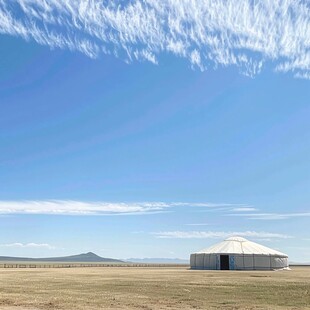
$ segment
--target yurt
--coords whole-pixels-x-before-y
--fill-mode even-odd
[[[283,253],[253,242],[241,237],[231,237],[204,250],[191,254],[190,259],[190,263],[191,269],[220,270],[272,270],[288,268],[288,256]]]

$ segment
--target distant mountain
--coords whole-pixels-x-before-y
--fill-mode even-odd
[[[115,259],[109,258],[104,258],[99,256],[94,253],[90,252],[77,255],[75,255],[62,257],[40,258],[34,258],[16,257],[0,256],[0,261],[11,261],[18,262],[16,261],[31,262],[82,262],[99,262],[111,262],[122,263],[123,261]]]
[[[147,263],[160,264],[189,264],[189,260],[184,259],[172,258],[174,259],[168,258],[130,258],[125,260],[128,262],[137,263],[144,263],[149,264]]]
[[[310,262],[289,262],[289,266],[290,265],[294,266],[292,265],[299,266],[297,265],[304,266],[310,266]]]

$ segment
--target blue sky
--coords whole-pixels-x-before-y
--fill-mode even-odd
[[[256,5],[249,1],[233,6],[234,1],[215,1],[212,7],[205,1],[192,1],[184,15],[184,3],[164,1],[158,6],[155,1],[119,1],[120,7],[96,0],[85,10],[86,1],[69,1],[60,9],[56,2],[22,1],[13,0],[10,4],[0,0],[0,255],[35,256],[56,256],[91,251],[106,257],[124,258],[135,257],[174,257],[187,258],[191,252],[208,246],[231,235],[237,234],[287,253],[292,261],[310,261],[309,197],[310,173],[310,95],[309,78],[310,66],[309,41],[310,21],[306,2],[286,1],[286,12],[280,0],[273,5],[260,2]],[[276,23],[268,37],[268,45],[264,40],[270,22]],[[215,19],[209,24],[203,24],[208,15]],[[272,21],[276,13],[280,21]],[[237,9],[245,14],[239,16]]]

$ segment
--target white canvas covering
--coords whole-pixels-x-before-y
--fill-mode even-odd
[[[191,254],[190,263],[192,269],[199,269],[218,270],[222,269],[235,270],[271,270],[288,268],[288,256],[283,253],[253,242],[241,237],[232,237],[201,251]]]

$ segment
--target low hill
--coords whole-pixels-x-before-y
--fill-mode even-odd
[[[109,258],[104,258],[99,256],[94,253],[90,252],[77,255],[75,255],[62,257],[40,258],[36,258],[16,257],[0,256],[0,261],[11,261],[18,262],[16,261],[31,262],[99,262],[107,262],[122,263],[123,261],[115,259]]]

